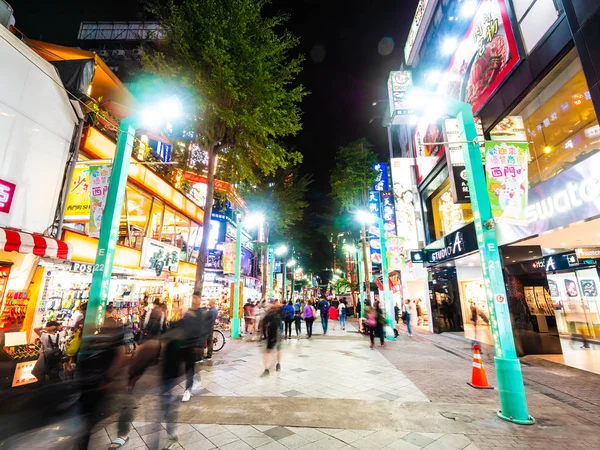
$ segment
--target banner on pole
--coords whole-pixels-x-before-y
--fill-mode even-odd
[[[486,151],[486,164],[487,188],[493,216],[500,221],[515,223],[525,223],[527,218],[528,182],[528,143],[523,143],[490,141],[485,143]]]
[[[88,165],[76,165],[68,190],[64,217],[65,221],[89,221],[90,217],[90,194],[89,190],[90,178]]]
[[[233,241],[223,243],[223,274],[235,274],[236,254],[236,243],[237,242]]]
[[[89,237],[99,237],[100,229],[102,222],[111,175],[112,169],[112,165],[106,164],[104,165],[98,165],[90,166],[89,171],[90,216],[89,233]]]

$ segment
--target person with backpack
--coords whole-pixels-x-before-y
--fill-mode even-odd
[[[292,300],[289,300],[288,304],[287,304],[282,308],[282,312],[283,320],[285,325],[284,338],[287,339],[291,338],[292,326],[294,319],[295,315],[295,311]]]
[[[307,337],[310,338],[312,337],[312,332],[314,320],[315,320],[316,312],[315,308],[313,306],[310,300],[304,307],[302,311],[302,318],[305,320],[307,332]]]
[[[48,321],[45,327],[35,328],[34,331],[39,337],[42,349],[38,358],[32,370],[32,374],[38,379],[38,382],[43,383],[47,381],[55,381],[60,380],[60,376],[63,356],[60,346],[60,333],[63,328],[57,321]]]
[[[296,303],[294,305],[294,315],[295,329],[298,339],[301,334],[302,313],[303,305],[301,305],[300,301],[296,299]]]
[[[346,300],[341,300],[338,306],[338,310],[340,326],[342,330],[345,330],[347,313],[346,315]]]
[[[153,309],[146,312],[146,316],[142,327],[143,331],[143,339],[155,339],[161,334],[163,330],[163,326],[165,322],[166,318],[165,314],[161,305],[160,299],[156,298],[153,303]]]
[[[325,298],[324,298],[319,302],[318,306],[320,311],[322,328],[323,328],[323,334],[326,335],[327,333],[330,304],[329,301]]]

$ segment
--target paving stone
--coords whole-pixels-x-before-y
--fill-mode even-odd
[[[253,448],[245,442],[241,440],[237,440],[228,444],[220,446],[219,449],[222,450],[250,450]]]
[[[192,424],[192,427],[201,433],[201,434],[210,439],[210,437],[220,434],[227,431],[223,426],[216,424]]]
[[[307,372],[307,369],[301,368],[295,368],[297,369],[293,369],[290,371],[299,373],[306,372]]]
[[[232,433],[228,431],[223,432],[225,433],[219,433],[221,434],[214,435],[208,438],[216,447],[220,447],[226,444],[239,440],[237,436]]]
[[[260,436],[251,436],[242,438],[242,441],[243,440],[253,448],[258,448],[265,445],[269,443],[276,442],[271,438],[263,434]]]
[[[401,398],[400,396],[387,393],[384,393],[378,396],[378,397],[383,399],[393,401],[398,399]]]
[[[337,450],[346,445],[344,442],[337,439],[331,436],[326,437],[326,438],[319,440],[315,442],[314,443],[322,449],[329,450]]]
[[[294,450],[310,443],[310,441],[301,436],[297,434],[293,434],[278,440],[278,442],[282,444],[286,447],[290,449]]]
[[[303,428],[305,427],[292,428],[288,427],[290,430],[306,439],[310,442],[314,442],[318,440],[322,439],[328,436],[328,434],[313,428]]]
[[[295,397],[299,396],[303,394],[304,393],[296,390],[290,390],[288,391],[282,392],[282,394],[288,397]]]
[[[385,447],[388,449],[395,450],[415,450],[423,448],[419,446],[406,441],[402,439],[399,439],[399,440],[389,444]]]
[[[288,450],[287,447],[276,441],[274,441],[260,447],[258,447],[258,449],[263,450]]]
[[[278,441],[283,438],[290,436],[295,433],[284,427],[280,426],[277,427],[264,431],[264,434],[276,441]]]
[[[346,443],[347,444],[349,444],[362,438],[362,436],[349,430],[344,430],[332,436]]]
[[[136,430],[139,435],[143,437],[150,434],[160,431],[165,430],[163,426],[159,423],[148,423],[143,425],[137,426],[134,425]]]
[[[422,447],[424,447],[432,443],[434,440],[428,437],[418,433],[413,432],[403,437],[402,439],[415,445]]]

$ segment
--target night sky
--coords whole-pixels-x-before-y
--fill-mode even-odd
[[[310,204],[306,222],[314,226],[318,225],[316,217],[327,210],[330,205],[329,190],[329,177],[337,148],[361,137],[367,137],[375,146],[376,151],[384,161],[388,152],[386,130],[381,125],[381,114],[385,104],[373,106],[373,102],[387,99],[387,78],[390,71],[398,69],[402,61],[403,45],[415,11],[417,0],[274,0],[270,7],[291,14],[288,29],[301,38],[300,51],[307,56],[300,80],[311,93],[303,102],[303,131],[289,142],[305,155],[302,171],[314,174],[315,180],[308,198]],[[75,0],[62,0],[55,2],[44,0],[10,0],[15,12],[17,27],[29,37],[64,45],[77,45],[77,34],[81,20],[138,20],[143,18],[141,0],[105,0],[98,2]]]

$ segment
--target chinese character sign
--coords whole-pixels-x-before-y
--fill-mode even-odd
[[[492,141],[486,143],[486,164],[487,186],[493,216],[498,220],[515,223],[526,221],[526,216],[528,193],[528,162],[529,156],[527,143],[514,143],[508,142],[504,143]]]
[[[89,170],[89,164],[75,167],[67,195],[65,211],[65,220],[82,221],[88,221],[90,217],[90,200],[89,185],[90,181]]]
[[[112,168],[111,165],[98,165],[89,167],[89,186],[90,212],[89,237],[99,237],[109,185]]]
[[[371,264],[372,268],[377,268],[378,270],[381,266],[381,244],[379,236],[379,229],[376,222],[369,225],[367,237],[369,242]],[[377,217],[381,217],[381,210],[379,192],[371,190],[368,195],[368,207],[370,213]]]

